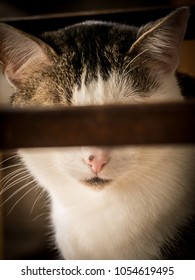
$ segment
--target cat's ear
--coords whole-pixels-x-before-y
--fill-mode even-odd
[[[0,61],[3,65],[4,70],[4,74],[13,87],[19,87],[24,84],[27,79],[31,74],[44,68],[53,63],[51,54],[55,55],[54,54],[53,50],[46,44],[40,40],[33,36],[27,34],[6,24],[0,23]]]
[[[171,13],[167,16],[161,19],[141,27],[138,32],[138,38],[131,47],[128,53],[134,56],[138,56],[143,63],[154,70],[162,72],[168,74],[175,71],[179,63],[179,56],[181,47],[184,37],[190,12],[188,7],[182,7],[177,9]]]

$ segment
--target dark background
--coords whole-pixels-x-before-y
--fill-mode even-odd
[[[171,5],[176,6],[185,4],[186,5],[195,4],[195,0],[189,0],[185,1],[179,0],[146,0],[105,0],[57,0],[53,1],[43,0],[34,0],[30,1],[18,0],[0,0],[0,17],[10,17],[30,15],[36,15],[56,13],[62,13],[80,11],[87,11],[107,9],[135,8],[157,6],[164,6]]]

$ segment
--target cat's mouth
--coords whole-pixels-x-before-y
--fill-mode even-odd
[[[105,179],[98,177],[95,177],[88,179],[82,181],[87,185],[93,187],[103,188],[105,186],[111,183],[113,181],[109,179]]]

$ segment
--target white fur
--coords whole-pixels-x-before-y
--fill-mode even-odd
[[[80,88],[76,87],[73,93],[72,103],[77,106],[84,105],[94,105],[117,104],[121,103],[122,104],[144,103],[161,102],[180,101],[184,100],[180,93],[180,89],[174,74],[165,76],[163,77],[163,81],[158,89],[153,90],[152,95],[152,99],[148,93],[148,97],[142,97],[141,93],[134,92],[131,86],[129,80],[127,84],[122,80],[120,80],[118,74],[112,73],[111,77],[105,82],[99,74],[98,76],[98,80],[90,83],[87,87],[84,82],[85,78],[85,70],[82,77],[82,82]]]
[[[195,152],[193,147],[174,146],[149,146],[145,147],[137,146],[118,148],[114,147],[110,148],[110,160],[101,171],[100,176],[105,179],[111,179],[112,183],[100,189],[82,184],[82,180],[94,177],[89,166],[82,159],[91,153],[91,147],[47,149],[25,149],[19,151],[20,156],[40,185],[46,189],[51,197],[52,206],[52,220],[55,230],[56,241],[65,259],[145,259],[160,258],[160,248],[164,242],[173,238],[178,226],[182,226],[193,212],[193,186],[195,182],[192,180]],[[171,100],[176,98],[180,99],[180,92],[174,77],[169,77],[162,85],[161,89],[152,96],[144,99],[137,99],[130,87],[117,92],[116,81],[113,77],[105,83],[99,78],[98,82],[90,84],[87,88],[83,83],[80,90],[75,90],[73,97],[74,105],[81,105],[92,104],[149,102]],[[168,97],[168,91],[172,96]]]

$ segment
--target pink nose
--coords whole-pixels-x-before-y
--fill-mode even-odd
[[[91,151],[90,155],[85,158],[85,162],[91,167],[93,173],[97,175],[108,162],[110,157],[110,152],[106,149],[95,149]]]

